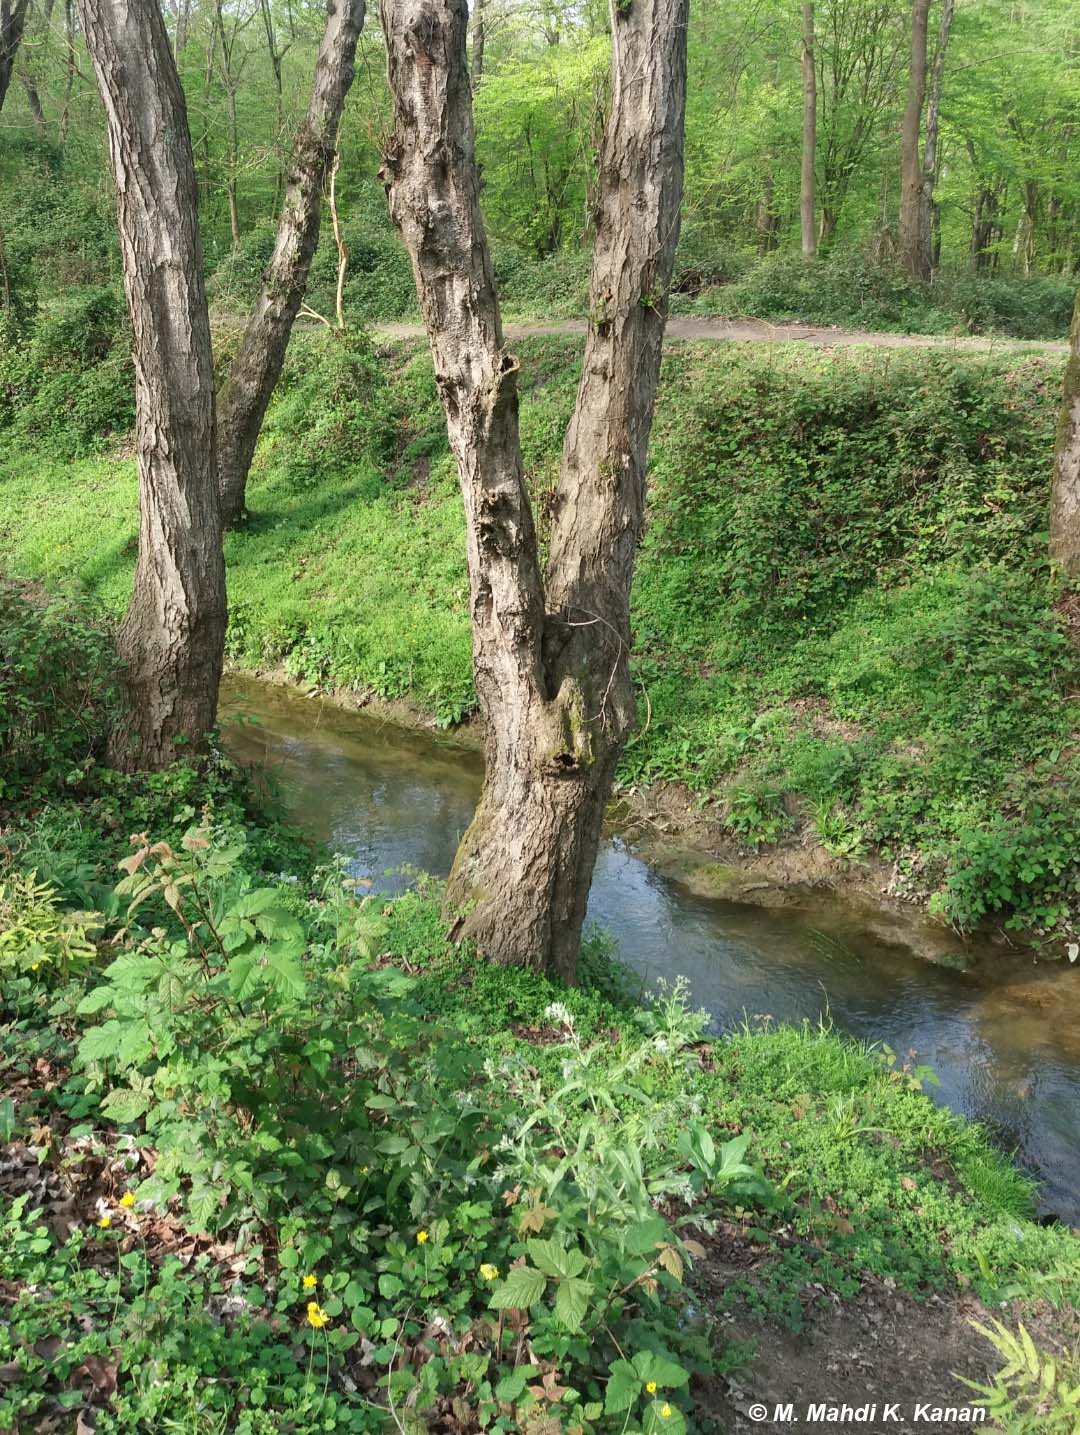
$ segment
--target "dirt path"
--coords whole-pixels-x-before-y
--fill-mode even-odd
[[[670,341],[735,341],[765,343],[799,342],[818,348],[861,346],[880,348],[907,348],[928,347],[973,352],[1007,352],[1066,353],[1069,346],[1065,342],[1020,340],[996,337],[929,336],[886,333],[811,326],[799,323],[775,324],[752,318],[726,319],[691,316],[673,316],[667,323],[666,338]],[[536,323],[506,323],[508,337],[518,338],[536,335],[585,335],[585,320],[567,319]],[[422,324],[385,323],[375,326],[376,333],[392,338],[423,338]]]

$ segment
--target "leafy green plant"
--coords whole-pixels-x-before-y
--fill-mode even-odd
[[[95,959],[98,953],[91,934],[101,930],[103,923],[98,912],[61,910],[54,888],[37,880],[37,873],[0,872],[0,978],[11,973],[35,973],[44,968],[40,979],[66,980],[73,972]]]
[[[1023,1323],[1019,1323],[1015,1332],[995,1318],[989,1326],[973,1322],[973,1327],[994,1346],[1003,1362],[989,1387],[967,1380],[963,1382],[983,1397],[975,1403],[983,1407],[1008,1435],[1074,1435],[1080,1423],[1080,1356],[1075,1352],[1056,1355],[1038,1348]]]

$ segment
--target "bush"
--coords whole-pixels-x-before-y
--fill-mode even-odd
[[[996,333],[1022,339],[1063,339],[1068,335],[1075,292],[1075,281],[1057,276],[980,275],[968,270],[939,274],[930,285],[914,285],[894,266],[874,260],[854,248],[837,248],[808,261],[798,253],[778,252],[749,263],[722,256],[718,264],[726,273],[712,280],[707,254],[691,266],[691,275],[702,279],[696,286],[676,283],[676,288],[701,297],[689,307],[701,312],[892,332],[922,333],[927,335]],[[701,289],[709,284],[726,284],[723,288]]]
[[[90,616],[84,605],[71,599],[46,599],[27,588],[0,581],[0,800],[11,800],[32,790],[39,798],[80,778],[84,767],[100,753],[114,708],[116,660],[108,635]]]
[[[19,440],[66,456],[95,450],[115,435],[129,431],[134,423],[135,396],[130,333],[124,301],[113,288],[77,289],[42,312],[27,334],[0,331],[0,429],[7,427]]]

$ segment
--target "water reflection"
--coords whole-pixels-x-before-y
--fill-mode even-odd
[[[770,911],[702,898],[661,875],[616,839],[606,844],[597,863],[588,914],[618,941],[620,957],[648,977],[686,975],[696,1003],[708,1009],[718,1030],[763,1014],[785,1022],[828,1015],[838,1028],[870,1041],[886,1042],[902,1057],[913,1051],[941,1080],[934,1098],[985,1123],[1000,1142],[1043,1179],[1042,1207],[1080,1224],[1080,971],[1058,964],[1037,966],[995,953],[968,973],[929,965],[896,948],[888,948],[835,917],[824,932],[820,915]],[[230,677],[222,690],[227,745],[240,759],[270,763],[296,820],[347,856],[354,876],[378,879],[380,887],[395,891],[404,879],[386,872],[409,866],[445,876],[460,835],[470,819],[482,776],[479,755],[249,679]],[[238,712],[258,719],[257,728],[227,721]]]

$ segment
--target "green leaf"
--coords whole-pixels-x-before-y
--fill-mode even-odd
[[[574,1277],[569,1277],[559,1283],[555,1301],[555,1316],[568,1331],[575,1332],[581,1328],[593,1289],[590,1282]]]
[[[546,1277],[539,1271],[528,1266],[512,1268],[508,1273],[506,1279],[497,1286],[492,1295],[490,1302],[491,1307],[495,1309],[527,1309],[539,1300],[547,1284]]]
[[[119,1087],[111,1090],[102,1103],[101,1112],[116,1122],[122,1124],[134,1122],[144,1115],[151,1103],[148,1095],[126,1088]]]
[[[577,1251],[567,1251],[560,1243],[553,1239],[534,1238],[527,1241],[526,1247],[529,1255],[535,1266],[547,1276],[560,1277],[579,1274],[585,1263],[585,1258]]]
[[[651,1254],[659,1243],[668,1239],[668,1228],[666,1222],[660,1217],[655,1217],[630,1228],[627,1232],[625,1240],[625,1247],[628,1253],[641,1256]]]
[[[501,1402],[512,1403],[518,1400],[524,1391],[532,1367],[520,1367],[501,1378],[495,1388],[495,1396]]]
[[[629,1362],[620,1359],[612,1363],[605,1394],[604,1414],[617,1414],[627,1410],[633,1405],[642,1388],[642,1382],[633,1366]]]
[[[633,1357],[633,1366],[642,1384],[653,1381],[661,1388],[676,1388],[685,1385],[689,1379],[689,1372],[670,1358],[652,1351],[640,1351]]]
[[[87,994],[78,1004],[76,1008],[77,1014],[82,1015],[94,1014],[112,1005],[116,997],[116,993],[112,986],[99,986]]]

